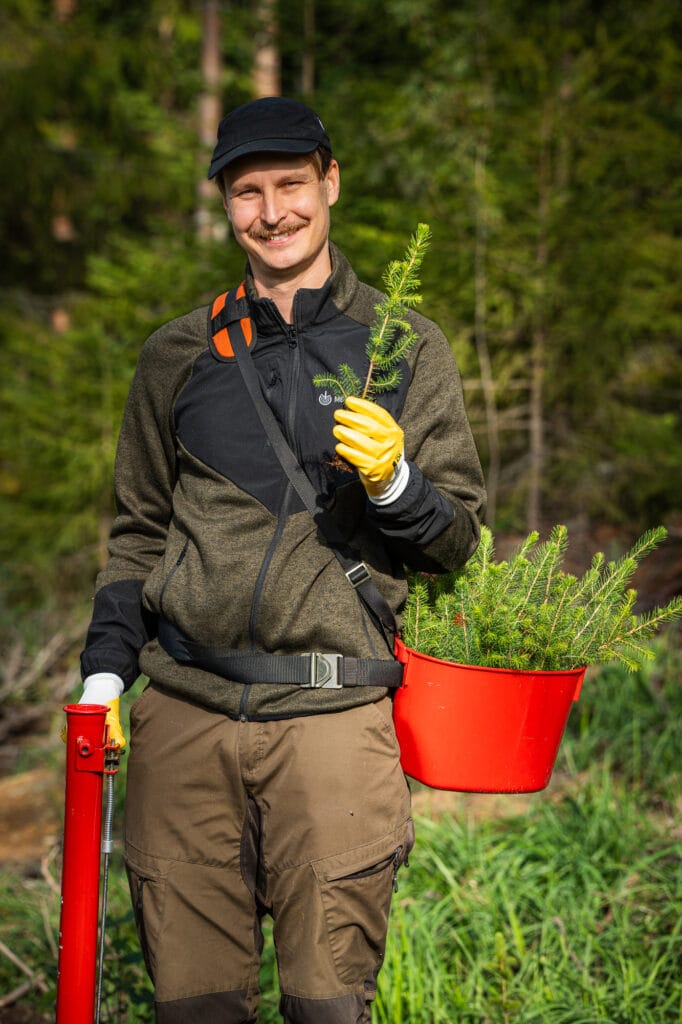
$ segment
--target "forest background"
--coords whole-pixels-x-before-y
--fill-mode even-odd
[[[22,991],[49,1006],[54,994],[58,890],[52,873],[58,856],[64,761],[56,708],[79,692],[78,662],[97,568],[103,564],[113,512],[112,467],[123,404],[143,339],[163,321],[203,304],[242,278],[244,257],[230,236],[216,188],[204,178],[220,115],[255,96],[279,93],[308,101],[321,114],[341,164],[343,196],[333,211],[332,234],[364,279],[378,286],[387,260],[400,256],[417,223],[429,223],[434,237],[423,268],[423,311],[445,329],[462,370],[467,406],[489,485],[488,522],[500,539],[566,522],[575,560],[587,562],[597,543],[614,557],[643,529],[662,523],[670,529],[669,546],[648,581],[648,602],[680,592],[682,530],[682,15],[671,0],[375,0],[202,0],[5,0],[0,10],[0,735],[0,865],[15,856],[25,863],[0,877],[0,1021],[18,1021]],[[437,1014],[431,990],[418,1014],[397,953],[379,1004],[381,1022],[473,1020],[509,1021],[516,990],[526,1006],[535,990],[539,1009],[523,1020],[575,1024],[581,999],[601,1021],[678,1021],[681,995],[673,950],[682,917],[678,820],[680,804],[679,654],[668,639],[648,675],[603,674],[585,690],[560,767],[575,787],[558,803],[540,797],[534,817],[468,832],[464,823],[427,837],[418,863],[435,865],[427,880],[416,873],[397,909],[396,936],[416,979],[434,979],[429,941],[440,943],[433,960],[461,973]],[[492,916],[482,927],[478,889],[461,886],[480,869],[464,862],[453,873],[451,897],[444,866],[477,850],[495,878],[481,881]],[[513,872],[525,873],[538,820],[544,830],[538,865],[558,862],[545,890],[533,875],[527,896]],[[128,909],[119,960],[123,972],[135,943]],[[590,913],[561,916],[584,882]],[[111,980],[118,992],[144,988],[138,952],[134,979]],[[434,920],[462,904],[455,930]],[[127,905],[120,863],[115,876],[120,914]],[[411,1001],[404,1018],[389,1004],[390,995]],[[148,1020],[150,994],[144,989],[139,1020]],[[532,908],[556,898],[556,916]],[[558,964],[552,999],[546,970]]]
[[[132,6],[109,0],[8,0],[0,14],[0,54],[3,100],[0,112],[0,226],[3,254],[0,284],[0,629],[13,631],[31,608],[67,609],[83,601],[103,560],[112,513],[112,464],[123,403],[143,339],[162,322],[203,303],[241,278],[244,258],[230,237],[216,188],[204,178],[219,116],[252,96],[281,93],[311,102],[324,119],[342,169],[342,199],[333,212],[333,236],[365,279],[378,285],[385,262],[400,254],[418,221],[430,223],[434,239],[423,269],[423,311],[441,325],[452,342],[465,382],[468,408],[491,492],[488,521],[496,532],[603,522],[636,531],[658,523],[678,528],[682,499],[682,304],[679,284],[682,273],[682,21],[675,3],[492,0],[363,2],[142,0]]]

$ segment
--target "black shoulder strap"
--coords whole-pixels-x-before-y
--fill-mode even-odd
[[[346,577],[379,627],[390,650],[393,655],[393,639],[399,629],[392,611],[383,595],[372,581],[368,566],[356,557],[346,544],[328,512],[319,505],[316,492],[288,444],[274,415],[263,395],[257,372],[250,357],[248,346],[255,334],[255,326],[250,320],[248,329],[251,336],[248,341],[245,335],[243,308],[238,308],[241,316],[225,325],[228,331],[231,351],[234,355],[245,385],[273,449],[293,487],[326,539],[345,572]],[[228,294],[225,309],[230,308],[235,293]]]

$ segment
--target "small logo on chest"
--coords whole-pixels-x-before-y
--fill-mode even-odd
[[[318,397],[319,404],[325,407],[328,406],[334,402],[338,404],[342,404],[344,399],[340,396],[335,396],[327,390],[324,390]]]

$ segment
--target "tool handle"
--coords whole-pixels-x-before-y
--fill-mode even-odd
[[[103,705],[75,704],[64,707],[67,719],[64,833],[57,991],[56,1024],[93,1024],[95,1007],[102,815],[103,777],[112,778],[117,769],[112,765],[105,720],[109,708]],[[111,842],[111,821],[107,843]]]

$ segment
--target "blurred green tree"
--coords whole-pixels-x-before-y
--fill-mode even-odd
[[[679,132],[682,113],[682,38],[674,4],[545,0],[532,6],[518,1],[379,0],[370,8],[360,0],[293,0],[266,7],[277,31],[282,93],[308,98],[323,116],[342,167],[342,196],[333,213],[332,233],[364,278],[373,284],[421,220],[432,225],[433,241],[422,271],[423,310],[450,335],[464,375],[469,408],[493,496],[490,520],[497,530],[582,516],[629,522],[635,531],[657,523],[682,505],[680,397],[682,314],[678,298],[682,253]],[[231,242],[196,238],[197,195],[210,207],[211,196],[199,187],[207,159],[197,117],[202,93],[202,4],[197,0],[142,0],[132,7],[105,0],[8,0],[0,12],[0,233],[4,243],[0,287],[0,554],[12,593],[38,596],[59,586],[89,589],[111,513],[111,465],[122,405],[140,346],[150,329],[240,280],[243,258]],[[251,98],[259,13],[244,0],[221,6],[219,91],[223,110]]]
[[[322,63],[318,87],[321,98],[329,85],[341,94],[344,126],[340,136],[352,153],[353,218],[340,232],[360,266],[369,268],[372,250],[383,255],[406,218],[429,220],[434,230],[433,255],[424,265],[424,307],[449,331],[470,387],[469,403],[490,481],[499,492],[499,525],[523,526],[572,515],[605,516],[644,528],[680,506],[680,388],[682,320],[675,297],[680,265],[680,23],[672,6],[660,0],[642,6],[628,0],[615,6],[576,0],[562,4],[470,0],[456,6],[429,0],[418,8],[393,0],[379,12],[384,41],[380,63],[355,64],[352,79]],[[344,31],[372,40],[359,19]],[[647,365],[646,381],[637,371]]]

